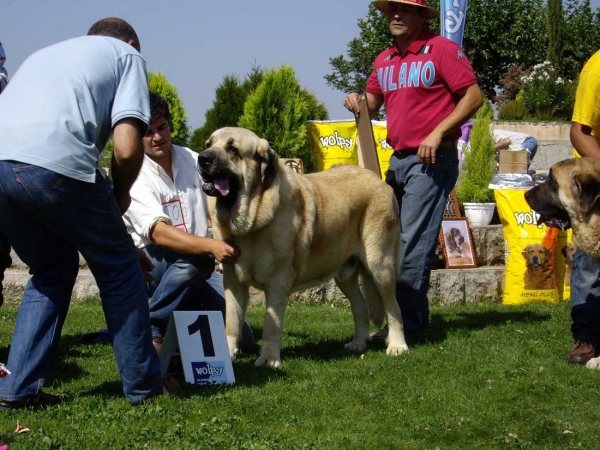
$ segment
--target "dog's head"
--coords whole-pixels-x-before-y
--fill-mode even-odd
[[[544,223],[549,226],[564,229],[573,226],[573,240],[578,250],[600,258],[600,207],[600,161],[589,158],[574,158],[562,161],[552,166],[547,181],[535,187],[525,194],[525,198],[533,210],[540,215],[537,224]]]
[[[539,269],[547,266],[552,256],[552,251],[546,246],[542,244],[528,244],[522,252],[522,254],[526,261],[526,265],[528,269]]]
[[[538,224],[544,223],[552,227],[560,228],[564,230],[570,228],[573,223],[588,223],[593,212],[600,213],[600,162],[589,158],[575,158],[566,160],[553,165],[545,182],[533,188],[525,194],[525,198],[533,210],[540,215]]]
[[[250,193],[259,186],[263,190],[268,189],[275,177],[278,165],[278,156],[266,140],[259,137],[249,130],[242,128],[229,127],[216,130],[206,142],[206,149],[199,154],[198,159],[199,172],[203,180],[203,189],[206,194],[226,200],[230,203],[234,203],[241,191]]]
[[[464,244],[465,240],[462,234],[459,229],[455,228],[451,228],[446,234],[446,238],[449,248],[458,252],[461,253],[462,249],[462,245]]]

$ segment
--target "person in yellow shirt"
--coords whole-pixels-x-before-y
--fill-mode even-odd
[[[572,364],[583,364],[600,354],[600,262],[590,256],[579,252],[575,252],[571,278],[571,311],[572,323],[571,330],[575,343],[569,355],[568,362]],[[600,160],[600,50],[589,59],[580,75],[570,131],[570,139],[576,151],[580,156],[589,157]]]

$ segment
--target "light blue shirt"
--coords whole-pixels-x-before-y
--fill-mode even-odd
[[[0,160],[14,160],[42,167],[72,178],[87,182],[94,182],[100,151],[105,147],[114,126],[119,120],[130,117],[137,118],[147,126],[150,114],[146,63],[139,53],[130,45],[117,39],[100,36],[84,36],[62,42],[36,52],[23,63],[0,98]]]

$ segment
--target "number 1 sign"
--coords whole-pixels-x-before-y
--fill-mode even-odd
[[[194,384],[211,384],[234,383],[235,379],[227,342],[222,314],[217,311],[177,311],[172,314],[164,340],[160,355],[162,376],[165,375],[173,356],[179,347],[184,375],[187,382]]]

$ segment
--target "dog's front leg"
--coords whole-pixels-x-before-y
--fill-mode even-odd
[[[280,290],[269,287],[265,292],[266,300],[266,309],[264,321],[263,338],[263,343],[261,355],[254,364],[260,366],[264,365],[276,368],[281,366],[281,359],[280,355],[282,339],[282,332],[285,312],[289,298],[287,293]]]
[[[235,276],[234,269],[230,267],[224,266],[224,280],[226,311],[226,332],[228,345],[231,358],[234,359],[239,350],[238,343],[241,342],[242,328],[245,318],[249,297],[249,287],[239,282]]]

